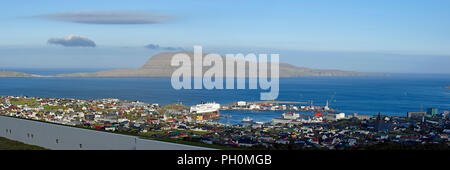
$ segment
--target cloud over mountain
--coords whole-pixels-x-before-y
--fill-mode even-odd
[[[36,16],[36,17],[48,19],[52,20],[69,22],[89,24],[155,24],[164,23],[169,21],[174,17],[163,15],[157,14],[149,12],[139,11],[76,11],[74,12],[68,12],[49,14]]]
[[[81,36],[77,35],[69,35],[68,37],[64,38],[52,38],[48,40],[48,43],[51,44],[61,45],[67,47],[96,47],[96,46],[95,42],[91,40],[86,37]]]
[[[145,46],[146,48],[154,50],[165,50],[172,51],[176,51],[179,50],[177,51],[185,50],[183,48],[179,47],[162,47],[157,44],[149,44]]]

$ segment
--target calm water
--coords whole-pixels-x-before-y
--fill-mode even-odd
[[[371,115],[381,113],[387,115],[405,115],[409,111],[419,111],[421,103],[424,108],[433,107],[439,108],[439,112],[450,109],[450,90],[443,87],[450,85],[450,75],[394,75],[389,77],[320,77],[298,78],[286,78],[280,79],[280,92],[278,100],[287,101],[306,101],[313,100],[314,105],[325,105],[326,100],[335,97],[330,102],[330,107],[349,114],[356,112],[360,114]],[[47,97],[58,97],[84,99],[111,98],[118,98],[132,101],[137,100],[150,103],[169,104],[180,101],[187,105],[197,104],[201,101],[213,101],[223,104],[229,104],[236,101],[259,101],[260,90],[173,90],[169,78],[0,78],[0,95],[17,95]],[[229,114],[233,116],[228,122],[236,123],[241,121],[243,117],[250,116],[256,121],[269,121],[273,118],[281,117],[281,112],[256,112],[226,111],[221,114]],[[221,122],[227,122],[224,117]]]

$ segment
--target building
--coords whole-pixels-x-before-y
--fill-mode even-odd
[[[243,107],[241,106],[245,106],[248,104],[244,101],[239,101],[237,102],[237,106]]]
[[[445,110],[442,114],[443,117],[446,118],[450,118],[450,111],[449,110]]]
[[[357,118],[359,120],[370,120],[371,118],[371,116],[367,115],[360,115],[357,113],[352,114],[354,115],[349,115],[348,118]]]
[[[376,129],[374,130],[378,132],[383,131],[387,131],[386,124],[380,113],[378,113],[375,123],[374,128]]]
[[[250,106],[249,104],[249,109],[252,110],[256,110],[261,108],[260,105],[252,104]]]
[[[279,124],[277,123],[286,124],[301,124],[301,122],[295,121],[294,121],[291,119],[273,118],[275,119],[272,119],[272,124]]]
[[[437,115],[438,113],[438,109],[436,108],[428,108],[427,110],[427,114],[430,115]]]
[[[95,115],[91,114],[87,115],[84,115],[85,120],[92,121],[94,121],[95,117]]]
[[[325,121],[326,120],[329,121],[336,121],[341,119],[345,119],[345,113],[333,114],[330,113],[324,116]]]
[[[345,119],[346,118],[345,113],[338,113],[340,114],[336,114],[336,119],[339,119],[337,120],[341,119]]]
[[[414,118],[427,116],[427,113],[425,112],[407,112],[407,117],[410,118]]]

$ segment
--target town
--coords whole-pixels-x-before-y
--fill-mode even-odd
[[[402,116],[388,116],[380,114],[372,116],[354,113],[350,114],[340,113],[326,106],[320,107],[313,106],[275,105],[264,102],[247,102],[241,101],[225,106],[215,103],[202,103],[191,107],[185,106],[179,103],[163,106],[135,101],[128,101],[117,99],[101,99],[85,100],[62,98],[45,98],[20,96],[0,96],[0,115],[71,126],[131,135],[152,139],[224,149],[373,149],[391,147],[398,149],[403,147],[414,148],[432,148],[447,149],[450,144],[448,136],[450,132],[450,111],[446,110],[441,112],[435,108],[430,108],[423,112],[409,112]],[[221,110],[280,110],[280,118],[275,118],[270,122],[254,122],[250,120],[242,124],[225,124],[214,121],[223,117],[220,112]],[[313,111],[317,113],[311,115],[301,114],[302,111]]]

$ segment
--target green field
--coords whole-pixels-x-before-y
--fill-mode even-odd
[[[47,149],[37,146],[25,144],[21,142],[10,140],[6,138],[0,137],[0,150],[45,150]]]
[[[32,99],[10,99],[11,104],[16,105],[21,105],[36,106],[41,104],[37,101]]]

